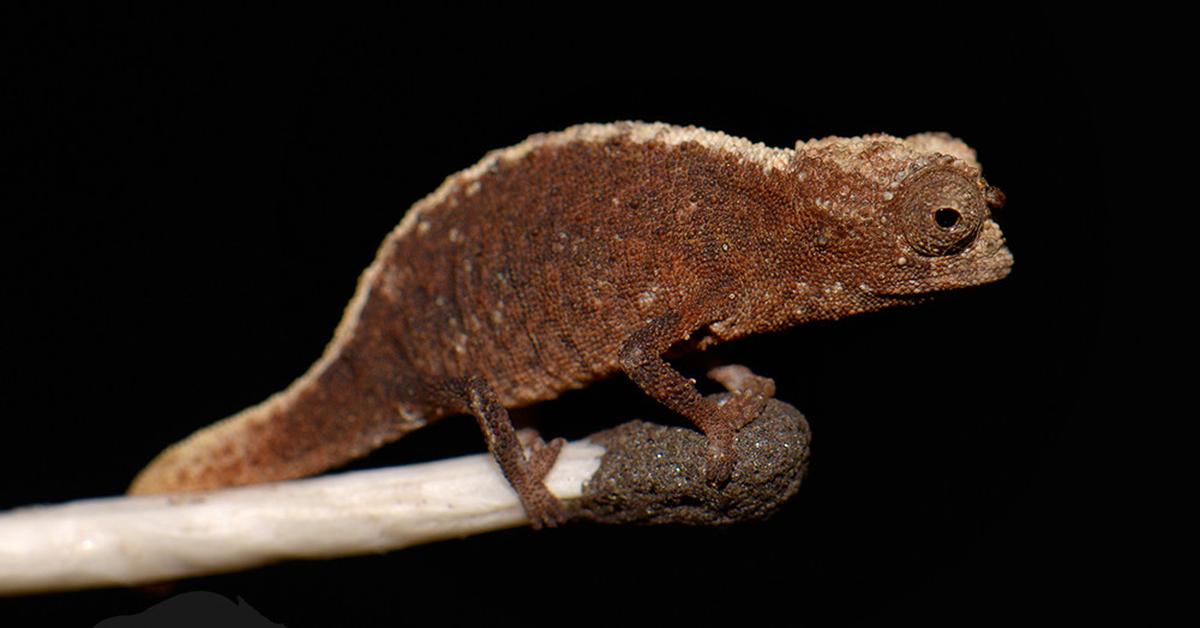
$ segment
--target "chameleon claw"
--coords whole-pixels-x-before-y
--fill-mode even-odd
[[[556,438],[547,443],[536,435],[533,440],[528,443],[529,450],[528,457],[528,471],[532,479],[541,482],[553,467],[562,448],[566,441],[562,438]]]
[[[730,395],[717,402],[721,413],[735,432],[754,420],[761,414],[769,399],[773,397],[775,390],[775,385],[772,379],[756,375],[745,366],[737,365],[727,365],[711,369],[708,373],[708,377],[720,383],[730,391]]]
[[[551,496],[550,501],[548,501],[538,507],[533,507],[526,505],[527,514],[531,522],[531,527],[535,530],[539,530],[545,528],[554,528],[566,522],[568,518],[565,508],[559,500]]]
[[[736,459],[734,447],[734,430],[722,430],[712,434],[708,434],[708,446],[706,454],[706,466],[705,473],[707,483],[715,487],[720,487],[728,483],[731,478]]]
[[[775,382],[770,378],[759,376],[743,365],[725,365],[708,370],[707,377],[721,384],[729,391],[733,393],[745,393],[758,395],[768,398],[774,397],[775,391]]]

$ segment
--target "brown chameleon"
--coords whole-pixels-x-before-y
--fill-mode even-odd
[[[543,400],[622,371],[649,395],[695,424],[709,439],[707,478],[718,484],[730,476],[735,432],[758,413],[774,385],[741,367],[716,368],[710,375],[737,393],[724,405],[706,398],[662,357],[670,348],[701,349],[715,342],[922,300],[930,293],[991,282],[1007,276],[1013,260],[988,209],[1001,206],[1004,195],[986,183],[970,147],[944,134],[923,134],[901,139],[885,135],[800,141],[793,150],[777,149],[693,127],[627,122],[577,126],[489,153],[480,163],[451,177],[409,211],[360,278],[358,288],[322,357],[289,388],[166,449],[133,482],[131,494],[189,491],[294,478],[317,473],[346,462],[441,417],[472,414],[535,527],[563,521],[562,506],[542,483],[563,441],[532,440],[528,455],[505,410]]]

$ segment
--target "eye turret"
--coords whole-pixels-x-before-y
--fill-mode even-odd
[[[933,169],[919,172],[908,178],[897,200],[900,224],[904,238],[919,254],[931,257],[951,255],[968,247],[974,240],[988,216],[987,201],[977,186],[957,172],[946,169]]]

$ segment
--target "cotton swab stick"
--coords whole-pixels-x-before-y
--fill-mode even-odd
[[[420,544],[528,524],[516,496],[489,455],[482,454],[435,462],[201,493],[90,499],[60,505],[24,507],[0,515],[0,596],[111,586],[127,586],[240,570],[290,559],[319,559],[390,551]],[[758,419],[743,428],[737,439],[738,462],[731,481],[719,489],[705,483],[705,438],[695,431],[635,421],[566,445],[546,480],[548,488],[567,504],[573,518],[608,523],[673,523],[712,525],[764,518],[797,492],[808,459],[809,429],[802,415],[791,406],[772,400]]]

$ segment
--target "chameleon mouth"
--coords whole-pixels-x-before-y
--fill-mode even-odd
[[[944,269],[937,270],[924,277],[911,279],[894,286],[890,286],[875,292],[876,296],[907,300],[918,299],[930,293],[948,291],[986,284],[998,281],[1010,274],[1013,264],[1013,256],[1003,242],[1002,237],[989,243],[979,243],[963,253],[961,258],[955,260]]]
[[[1001,241],[1000,245],[994,249],[985,257],[974,259],[963,271],[948,273],[945,277],[952,283],[957,284],[949,287],[964,287],[995,282],[1006,277],[1010,274],[1013,264],[1013,256],[1007,247]]]

